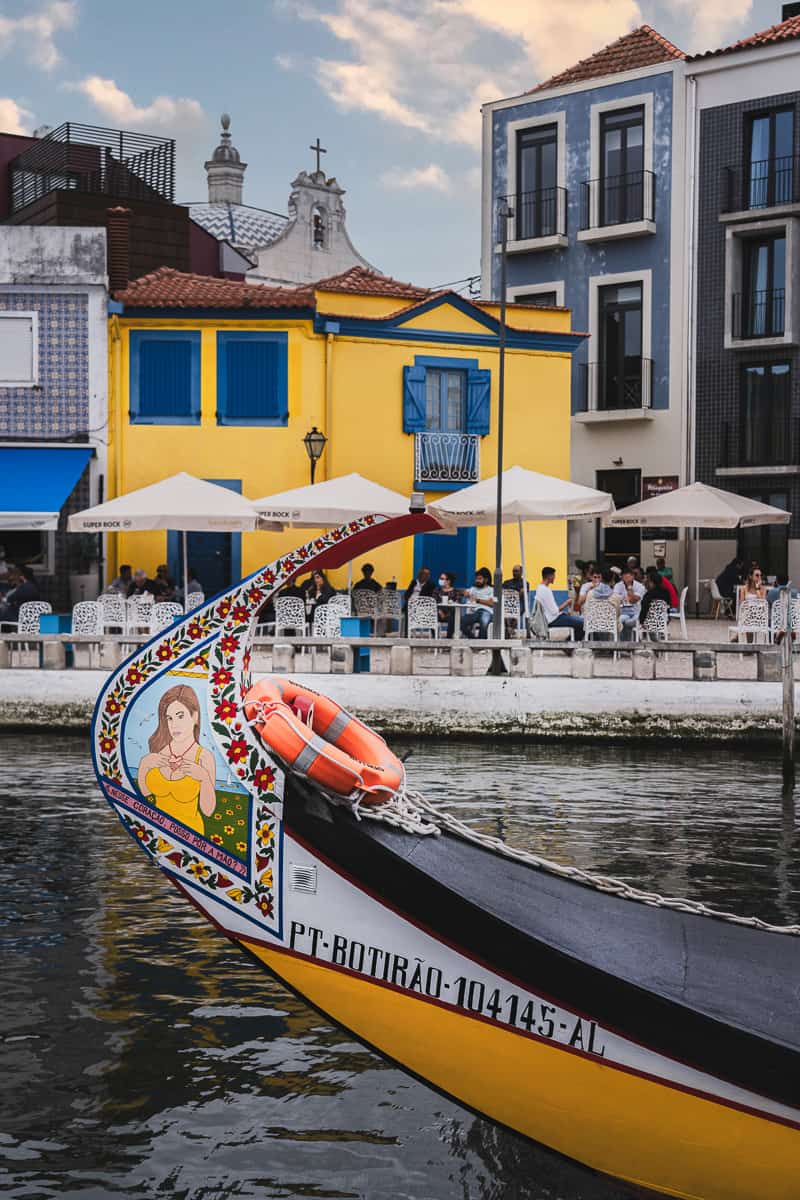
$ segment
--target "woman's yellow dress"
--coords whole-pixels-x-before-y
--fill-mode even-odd
[[[158,808],[194,831],[204,835],[205,831],[203,819],[199,806],[199,800],[201,785],[199,781],[188,777],[172,780],[165,778],[160,769],[153,767],[146,773],[145,782],[148,794],[152,796]],[[199,763],[202,748],[198,745],[195,757],[195,763]]]

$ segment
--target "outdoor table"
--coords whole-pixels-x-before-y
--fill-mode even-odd
[[[71,633],[72,617],[70,613],[44,613],[39,618],[39,633],[44,634],[56,634]],[[73,647],[70,642],[65,645],[66,667],[72,667]],[[41,669],[43,661],[43,643],[39,643],[39,664]]]
[[[465,610],[477,607],[475,601],[467,602],[440,601],[437,606],[443,609]],[[453,631],[453,640],[461,639],[462,635],[459,614],[456,610]]]
[[[371,618],[352,616],[343,616],[340,620],[340,629],[342,637],[354,638],[369,637],[371,633]],[[369,672],[370,668],[370,647],[362,646],[353,647],[354,659],[354,673]]]

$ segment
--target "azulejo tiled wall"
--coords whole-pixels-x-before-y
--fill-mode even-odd
[[[35,311],[39,313],[38,334],[39,382],[37,387],[0,388],[0,436],[32,438],[71,438],[86,440],[89,422],[88,335],[88,300],[86,295],[9,292],[0,292],[0,311]]]

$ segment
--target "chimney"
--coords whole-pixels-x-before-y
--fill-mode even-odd
[[[800,0],[796,0],[796,2],[784,3],[782,7],[781,21],[785,21],[795,17],[800,16]]]
[[[129,282],[130,270],[130,226],[131,210],[120,206],[107,209],[107,262],[109,282],[109,291],[113,294],[126,288]]]

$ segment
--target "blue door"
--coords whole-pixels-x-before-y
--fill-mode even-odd
[[[237,533],[211,532],[188,532],[187,537],[187,559],[207,598],[227,589],[241,578],[241,535]],[[174,578],[182,583],[182,534],[171,530],[168,536],[168,560],[170,572]],[[241,494],[241,480],[229,479],[211,479],[207,481]]]
[[[472,585],[475,566],[476,529],[472,528],[460,528],[456,535],[439,532],[416,535],[414,541],[414,574],[424,565],[430,568],[434,583],[438,580],[441,571],[451,571],[455,576],[456,587],[461,588]]]

